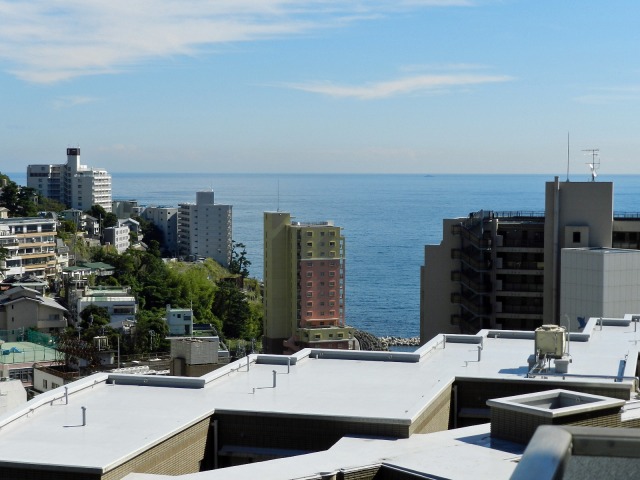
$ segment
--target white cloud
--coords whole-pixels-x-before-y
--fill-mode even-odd
[[[97,99],[93,97],[76,95],[74,96],[65,96],[56,98],[52,101],[52,105],[54,109],[58,109],[69,108],[77,106],[95,102]]]
[[[150,58],[177,55],[195,55],[207,46],[232,42],[251,41],[304,33],[313,29],[340,26],[347,22],[359,21],[374,16],[428,7],[467,6],[471,3],[466,0],[379,0],[355,2],[332,0],[118,0],[19,0],[0,0],[0,59],[4,64],[4,68],[23,80],[38,83],[50,83],[85,75],[113,73]]]
[[[631,86],[625,86],[602,88],[596,90],[592,93],[586,94],[575,98],[574,100],[580,103],[589,104],[596,104],[600,105],[618,103],[623,102],[636,101],[640,100],[640,85],[633,85]]]
[[[285,84],[290,88],[334,97],[353,98],[364,100],[377,99],[420,92],[440,92],[455,87],[459,87],[489,83],[512,81],[512,77],[504,75],[483,75],[459,73],[457,74],[435,75],[422,75],[410,76],[385,82],[371,83],[359,86],[350,86],[316,82]]]

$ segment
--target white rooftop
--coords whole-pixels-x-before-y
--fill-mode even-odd
[[[570,389],[572,383],[597,383],[633,392],[640,332],[636,332],[637,323],[629,315],[622,319],[603,320],[591,319],[583,333],[571,333],[569,351],[572,361],[567,374],[546,373],[528,379],[528,356],[534,352],[534,332],[483,331],[476,335],[458,335],[438,336],[414,353],[345,351],[306,349],[290,357],[262,355],[252,355],[199,378],[136,376],[117,374],[97,374],[69,385],[68,405],[65,400],[63,387],[38,396],[24,406],[0,417],[0,465],[18,463],[73,466],[82,469],[106,471],[217,411],[271,413],[343,419],[351,421],[410,425],[440,393],[449,388],[456,378],[510,379],[528,382],[544,382],[551,378],[563,382],[563,388]],[[86,407],[87,425],[82,427],[82,407]]]

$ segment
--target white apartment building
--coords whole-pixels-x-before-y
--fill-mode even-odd
[[[193,335],[193,310],[186,308],[171,308],[171,305],[166,305],[166,322],[169,328],[169,335],[185,336],[189,336]]]
[[[176,255],[178,252],[178,207],[156,206],[151,206],[144,209],[142,213],[142,217],[147,220],[152,222],[163,234],[164,238],[164,248],[172,255]]]
[[[96,204],[101,206],[109,213],[112,208],[111,177],[105,169],[90,167],[80,164],[80,148],[67,148],[67,163],[55,165],[49,164],[36,164],[27,166],[27,186],[35,189],[41,195],[64,204],[71,208],[86,211]]]
[[[214,191],[196,192],[196,203],[183,203],[179,205],[178,218],[178,246],[180,254],[194,259],[203,258],[212,258],[226,268],[230,264],[232,252],[232,205],[214,204]]]
[[[90,305],[107,308],[110,317],[111,323],[121,322],[134,319],[138,309],[137,301],[131,293],[130,287],[105,287],[85,288],[81,296],[77,301],[77,311],[78,315],[87,307]]]
[[[121,226],[108,227],[103,230],[103,237],[104,245],[110,245],[114,247],[118,253],[123,253],[130,247],[130,231],[129,227],[120,225]]]
[[[0,264],[1,271],[4,276],[30,274],[42,279],[56,275],[56,221],[52,219],[33,217],[14,218],[0,219],[0,246],[7,250],[7,256]]]

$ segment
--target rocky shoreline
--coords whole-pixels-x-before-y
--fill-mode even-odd
[[[355,338],[358,340],[361,350],[374,351],[388,351],[390,347],[402,346],[403,347],[417,347],[420,345],[420,341],[419,337],[415,337],[407,338],[391,336],[381,337],[377,337],[367,332],[356,329],[354,333]]]
[[[401,337],[387,336],[389,337],[380,337],[380,341],[388,346],[416,346],[416,347],[420,345],[420,338],[418,337],[403,338]]]

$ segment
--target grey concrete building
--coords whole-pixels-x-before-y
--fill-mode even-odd
[[[609,182],[560,182],[557,178],[545,185],[545,210],[540,212],[512,211],[508,212],[480,211],[471,214],[467,217],[443,220],[443,241],[438,245],[426,245],[425,250],[425,263],[421,268],[420,317],[422,344],[439,333],[473,333],[483,328],[524,329],[532,330],[545,323],[559,324],[567,313],[561,310],[562,262],[562,250],[568,248],[638,249],[640,245],[640,222],[637,214],[613,214],[613,184]],[[599,314],[593,311],[582,313],[587,317]],[[571,324],[577,326],[577,320],[572,313]]]

